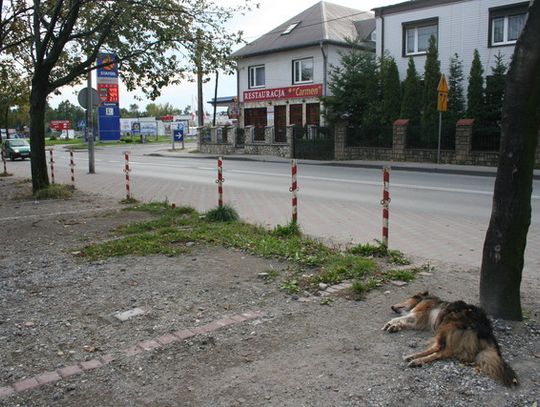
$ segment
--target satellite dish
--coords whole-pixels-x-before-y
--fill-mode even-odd
[[[87,107],[88,93],[88,88],[84,88],[79,92],[78,97],[78,101],[80,105],[81,106],[86,109],[89,107]],[[91,87],[92,107],[98,107],[100,103],[100,99],[97,90]]]

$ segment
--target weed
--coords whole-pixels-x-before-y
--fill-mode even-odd
[[[121,204],[136,204],[140,202],[136,199],[130,196],[125,198],[120,201]]]
[[[389,262],[393,264],[402,265],[407,265],[411,264],[410,260],[406,258],[402,252],[398,250],[388,250],[388,252]]]
[[[351,289],[354,296],[357,300],[361,299],[368,291],[379,286],[381,283],[381,281],[371,278],[366,281],[357,280],[353,281]]]
[[[322,305],[331,305],[334,301],[335,300],[329,297],[326,297],[324,298],[320,301],[321,306]]]
[[[409,269],[407,270],[387,270],[384,274],[387,279],[392,280],[406,281],[406,282],[414,280],[415,278],[416,271],[413,269]]]
[[[233,222],[239,220],[239,216],[236,210],[232,206],[226,205],[222,205],[224,206],[219,206],[207,212],[205,216],[206,219],[211,222]]]
[[[0,172],[0,177],[5,177],[12,176],[13,174],[6,172],[2,172],[1,174]]]
[[[323,267],[323,269],[318,278],[318,282],[330,283],[333,284],[338,283],[346,279],[359,279],[364,277],[367,273],[371,273],[376,269],[376,265],[373,260],[356,256],[338,254],[328,258]]]
[[[283,226],[281,225],[277,225],[272,232],[273,235],[281,237],[300,236],[301,234],[300,228],[297,222],[293,221],[292,221],[288,224]]]
[[[287,280],[283,281],[280,287],[281,289],[286,291],[289,294],[294,294],[300,292],[300,288],[296,279],[290,279],[292,280]]]
[[[34,193],[34,198],[38,200],[53,199],[68,199],[72,197],[74,190],[72,186],[65,185],[61,184],[51,184],[46,187]]]
[[[375,245],[368,243],[364,244],[360,244],[349,249],[349,253],[363,256],[384,257],[389,253],[387,247],[379,242],[376,242],[379,244]]]

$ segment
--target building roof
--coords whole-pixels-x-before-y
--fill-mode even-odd
[[[470,0],[411,0],[403,2],[373,9],[377,17],[382,15],[418,9],[454,3],[459,2],[468,1]]]
[[[341,45],[347,45],[346,39],[352,39],[357,38],[365,42],[365,49],[374,49],[373,44],[368,37],[375,28],[375,20],[372,13],[350,8],[325,1],[321,1],[281,24],[261,37],[232,54],[236,58],[241,58],[299,48],[326,43],[331,43]]]

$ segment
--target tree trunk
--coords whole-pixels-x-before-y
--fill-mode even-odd
[[[45,111],[47,98],[46,79],[40,80],[39,75],[35,75],[32,84],[32,88],[30,98],[30,133],[31,157],[31,168],[33,189],[34,193],[48,186],[49,182],[46,159],[45,148]]]
[[[512,62],[506,81],[505,99],[503,103],[500,156],[494,191],[492,213],[484,244],[480,281],[480,304],[490,314],[497,318],[513,320],[521,320],[520,287],[524,262],[524,253],[531,216],[531,204],[532,182],[536,148],[540,123],[540,46],[540,1],[532,2],[524,31],[516,45]]]

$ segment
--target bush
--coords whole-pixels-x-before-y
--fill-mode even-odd
[[[239,220],[239,216],[235,209],[228,205],[222,205],[224,206],[219,206],[209,211],[205,215],[206,219],[212,222],[230,222]]]
[[[34,194],[34,198],[38,200],[53,199],[68,199],[72,197],[74,188],[71,186],[59,184],[52,184],[38,191]]]

